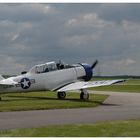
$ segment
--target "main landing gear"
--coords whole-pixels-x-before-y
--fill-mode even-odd
[[[65,99],[66,95],[66,93],[64,92],[58,92],[57,95],[58,99]]]
[[[82,89],[81,88],[80,99],[83,100],[88,100],[89,99],[89,95],[87,91],[88,90]],[[64,92],[58,92],[57,95],[58,99],[65,99],[66,95],[66,93]]]
[[[89,92],[88,94],[87,90],[83,89],[81,89],[80,99],[83,100],[88,100],[89,98]]]

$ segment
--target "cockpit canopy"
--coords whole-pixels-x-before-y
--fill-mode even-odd
[[[31,73],[35,73],[36,74],[49,72],[57,70],[65,69],[75,67],[74,65],[70,65],[61,63],[55,63],[53,60],[52,62],[48,62],[44,64],[40,64],[35,66],[32,68],[31,69],[29,72]]]
[[[43,73],[51,71],[57,70],[57,67],[55,62],[47,62],[49,63],[41,64],[37,65],[33,67],[30,71],[32,73]]]

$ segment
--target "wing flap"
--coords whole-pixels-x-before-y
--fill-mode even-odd
[[[89,88],[94,87],[105,86],[114,84],[126,81],[122,79],[118,80],[108,80],[100,81],[86,82],[81,82],[83,81],[79,82],[72,83],[63,87],[56,91],[59,91],[57,92],[67,91],[76,90]]]

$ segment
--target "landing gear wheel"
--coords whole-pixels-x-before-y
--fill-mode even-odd
[[[59,92],[58,91],[57,96],[59,99],[64,99],[66,97],[66,93],[64,92]]]
[[[0,102],[2,99],[2,97],[0,97]]]
[[[89,93],[88,95],[87,91],[81,91],[80,98],[82,100],[88,100],[89,98]]]

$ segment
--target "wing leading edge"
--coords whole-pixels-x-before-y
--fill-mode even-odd
[[[119,79],[121,80],[108,80],[100,81],[86,82],[81,81],[80,83],[80,81],[78,82],[72,83],[68,85],[64,86],[61,88],[57,90],[57,92],[61,92],[66,91],[76,90],[85,89],[93,87],[97,87],[110,85],[123,82],[126,80],[123,79]]]

